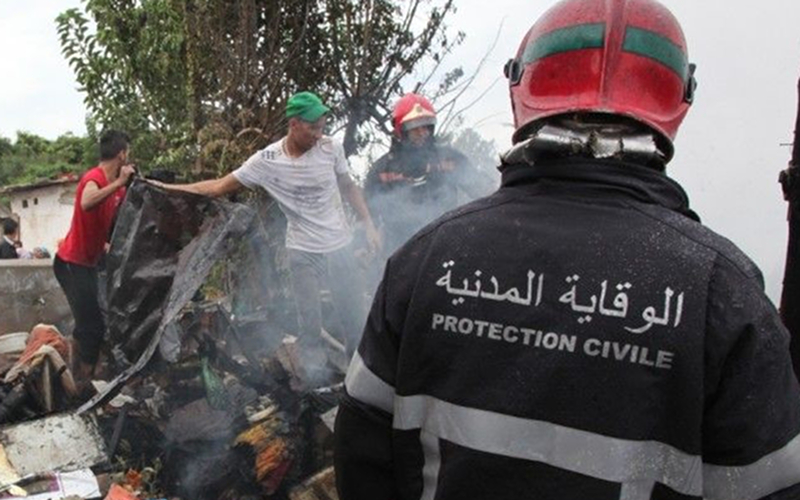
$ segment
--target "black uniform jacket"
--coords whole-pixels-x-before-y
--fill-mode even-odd
[[[490,193],[496,186],[488,173],[480,171],[466,156],[451,147],[432,142],[425,146],[417,147],[402,143],[394,145],[391,151],[379,158],[370,168],[365,181],[364,196],[372,215],[382,227],[387,250],[392,252],[427,224],[460,205]]]
[[[496,193],[447,214],[418,233],[389,260],[360,345],[346,378],[347,397],[341,404],[336,426],[336,475],[342,500],[410,499],[666,500],[692,498],[731,500],[800,498],[800,395],[789,357],[788,336],[764,290],[760,271],[733,244],[697,223],[681,187],[662,173],[618,162],[564,160],[534,166],[506,166],[502,187]]]

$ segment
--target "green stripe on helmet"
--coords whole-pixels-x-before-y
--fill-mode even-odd
[[[679,75],[685,81],[688,73],[688,62],[687,57],[682,48],[667,38],[653,32],[639,28],[629,26],[626,31],[623,47],[623,51],[632,53],[653,59],[668,67]]]
[[[569,51],[592,48],[600,48],[604,47],[605,23],[593,23],[573,26],[556,30],[541,36],[529,43],[523,54],[522,60],[523,66],[538,60],[556,54]]]

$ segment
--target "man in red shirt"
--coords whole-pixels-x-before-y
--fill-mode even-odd
[[[66,237],[58,248],[54,261],[54,270],[56,277],[66,296],[75,321],[73,336],[77,352],[75,372],[78,379],[88,379],[92,376],[105,332],[105,325],[98,299],[98,280],[96,267],[104,254],[109,240],[114,217],[125,195],[125,185],[134,172],[133,166],[128,163],[129,137],[123,132],[111,130],[104,133],[99,142],[100,163],[82,176],[77,188],[72,221]]]

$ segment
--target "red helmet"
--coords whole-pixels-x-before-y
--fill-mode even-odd
[[[686,44],[681,27],[670,11],[654,0],[563,0],[548,11],[535,23],[523,40],[516,57],[506,65],[505,72],[510,81],[510,91],[516,130],[513,139],[517,143],[534,122],[556,115],[575,112],[604,113],[626,116],[645,124],[663,136],[671,157],[671,144],[692,101],[695,87],[694,66],[688,63]]]
[[[395,135],[402,139],[404,131],[422,126],[435,126],[436,122],[436,113],[430,101],[424,97],[420,95],[412,93],[408,93],[401,98],[394,106],[392,119]]]

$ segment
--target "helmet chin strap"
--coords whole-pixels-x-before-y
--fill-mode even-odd
[[[524,163],[533,164],[543,154],[567,157],[571,156],[604,159],[614,158],[649,165],[655,164],[663,166],[667,160],[667,155],[658,145],[655,133],[628,124],[602,123],[587,123],[574,120],[560,120],[559,122],[546,124],[531,134],[527,139],[516,144],[502,156],[503,164]]]

